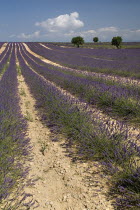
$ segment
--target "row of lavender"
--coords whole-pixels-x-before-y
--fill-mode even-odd
[[[122,76],[129,76],[137,78],[139,78],[140,76],[139,69],[140,71],[140,63],[139,59],[140,53],[140,49],[130,49],[133,51],[129,56],[125,56],[129,53],[122,53],[125,51],[131,51],[128,49],[123,49],[122,51],[118,50],[118,55],[123,54],[120,56],[124,57],[124,59],[112,60],[103,59],[99,59],[92,57],[92,56],[96,56],[96,52],[95,55],[94,55],[92,51],[88,49],[89,52],[91,52],[91,56],[85,55],[87,56],[81,55],[81,52],[83,51],[79,51],[79,54],[67,51],[61,52],[63,51],[50,50],[46,48],[45,48],[38,43],[27,43],[31,50],[44,57],[54,62],[70,67],[78,69],[92,71],[96,72],[100,72],[114,74]],[[98,55],[99,57],[99,53],[97,53]]]
[[[0,76],[3,74],[8,65],[8,62],[12,48],[11,44],[10,46],[8,45],[3,52],[3,53],[0,54]]]
[[[7,205],[8,198],[12,192],[17,190],[20,185],[19,184],[26,174],[25,167],[23,167],[23,157],[27,157],[29,148],[29,140],[26,136],[26,126],[27,128],[26,122],[22,116],[19,104],[18,87],[17,74],[16,67],[15,50],[14,46],[11,54],[10,63],[8,67],[5,71],[0,81],[0,206]],[[7,209],[11,209],[11,205],[10,207]]]
[[[18,49],[18,57],[20,64],[22,73],[25,78],[25,80],[37,102],[36,106],[41,109],[41,114],[43,110],[43,118],[47,120],[47,125],[48,123],[52,127],[57,125],[60,130],[67,136],[68,140],[67,146],[70,147],[75,144],[77,149],[76,157],[89,159],[93,160],[96,158],[101,161],[105,168],[113,177],[114,190],[121,195],[117,203],[118,208],[128,208],[128,206],[139,206],[140,204],[139,196],[140,192],[140,169],[136,159],[140,157],[140,148],[136,146],[133,139],[130,139],[127,128],[125,130],[123,126],[119,125],[115,132],[110,132],[109,128],[102,122],[99,119],[98,115],[92,119],[91,117],[92,113],[88,111],[86,106],[81,110],[76,100],[72,98],[68,95],[63,93],[60,89],[47,80],[45,80],[33,71],[27,66]],[[122,199],[123,196],[126,199]],[[41,67],[39,65],[38,69]]]
[[[72,72],[66,69],[55,67],[52,68],[52,66],[43,62],[36,58],[25,50],[23,47],[22,53],[29,65],[31,65],[33,69],[43,76],[47,79],[54,82],[58,85],[74,94],[75,94],[79,97],[84,101],[92,105],[96,105],[101,108],[106,112],[110,114],[118,117],[118,116],[122,117],[126,121],[138,123],[140,122],[140,88],[136,86],[131,86],[131,87],[112,82],[112,84],[105,80],[87,76],[82,75],[78,73]]]

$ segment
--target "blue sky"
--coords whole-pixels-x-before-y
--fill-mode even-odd
[[[98,36],[100,41],[110,41],[112,37],[118,35],[123,37],[123,41],[140,41],[140,0],[73,0],[69,1],[65,0],[0,0],[0,41],[71,41],[72,36],[84,36],[85,41],[92,42],[94,36]]]

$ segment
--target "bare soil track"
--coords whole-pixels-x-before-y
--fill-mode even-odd
[[[0,54],[4,51],[7,45],[7,43],[4,43],[0,49]]]

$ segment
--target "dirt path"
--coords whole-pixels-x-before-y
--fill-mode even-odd
[[[60,46],[58,47],[67,48],[74,48],[72,47],[64,46]]]
[[[10,47],[9,45],[5,53],[1,59],[0,62],[2,62],[2,61],[6,55]],[[12,51],[11,50],[11,52],[12,52]]]
[[[111,80],[115,82],[123,83],[124,84],[128,84],[133,86],[134,85],[140,85],[140,80],[138,80],[130,78],[123,77],[119,76],[111,75],[100,73],[86,71],[75,69],[70,68],[51,61],[37,54],[30,50],[30,48],[26,45],[28,44],[23,43],[23,44],[28,52],[35,56],[36,57],[40,59],[46,63],[68,70],[89,76],[93,76],[106,79],[107,80]]]
[[[52,50],[52,49],[46,46],[41,43],[39,43],[40,45],[50,50]]]
[[[4,43],[0,49],[0,54],[4,51],[8,43]]]
[[[28,44],[23,43],[23,44],[28,52],[35,56],[35,57],[39,58],[46,63],[50,64],[55,66],[62,67],[62,66],[56,63],[44,58],[44,57],[41,56],[35,53],[31,50],[30,49],[27,45]]]
[[[25,193],[31,193],[35,202],[34,206],[29,209],[33,209],[44,210],[42,209],[51,210],[85,210],[87,209],[92,210],[96,209],[101,210],[108,210],[113,209],[109,200],[108,202],[105,196],[108,189],[107,184],[108,180],[102,171],[100,165],[96,162],[89,162],[85,163],[79,162],[73,163],[68,155],[67,151],[65,147],[66,141],[63,136],[54,134],[53,132],[46,127],[39,117],[38,112],[35,108],[35,101],[30,92],[26,84],[22,75],[18,77],[19,81],[19,90],[21,98],[21,108],[24,115],[28,120],[28,135],[31,139],[31,143],[33,147],[31,156],[33,156],[32,162],[29,163],[30,166],[29,179],[38,179],[35,183],[34,187],[30,187],[25,189]]]

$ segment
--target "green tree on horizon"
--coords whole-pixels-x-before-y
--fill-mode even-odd
[[[94,42],[98,42],[99,40],[99,38],[98,37],[94,37],[93,40]]]
[[[118,48],[120,48],[120,46],[122,42],[122,37],[120,36],[116,36],[118,37],[113,37],[111,43],[113,45],[117,47]]]
[[[77,36],[78,37],[73,37],[71,41],[71,43],[75,45],[79,48],[79,46],[84,44],[84,40],[83,37]]]

